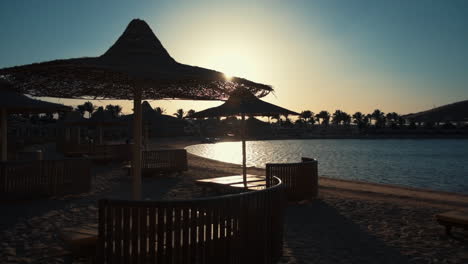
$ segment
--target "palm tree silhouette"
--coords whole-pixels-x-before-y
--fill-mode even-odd
[[[313,116],[313,112],[312,112],[309,110],[306,110],[302,111],[300,115],[300,119],[302,119],[306,122],[309,122],[310,120]]]
[[[337,125],[341,123],[343,115],[342,116],[342,112],[341,110],[337,110],[333,113],[332,118],[332,123],[335,125]]]
[[[375,109],[373,113],[372,112],[371,117],[374,121],[375,119],[375,127],[377,128],[381,128],[385,126],[385,114],[378,109]]]
[[[271,119],[275,119],[277,124],[280,122],[280,115],[276,114],[274,115],[273,116],[272,114]]]
[[[157,111],[155,112],[161,115],[165,113],[166,111],[166,110],[160,107],[157,107],[153,110]]]
[[[344,125],[348,126],[351,122],[351,117],[348,113],[344,112],[342,112],[341,121],[342,121]]]
[[[364,123],[364,118],[365,118],[362,113],[358,111],[352,115],[353,121],[353,123],[357,125],[359,130],[362,130],[364,127],[365,121]]]
[[[92,102],[88,101],[83,104],[83,105],[86,112],[88,112],[88,117],[92,117],[91,116],[95,110],[96,109],[94,105],[93,106]]]
[[[196,111],[192,109],[190,109],[189,111],[188,109],[187,116],[189,117],[194,114],[196,113]]]
[[[113,117],[118,117],[120,114],[122,110],[122,107],[119,105],[114,105],[110,104],[105,107],[105,110],[111,113]]]
[[[320,123],[320,119],[322,125],[328,126],[330,119],[330,113],[328,111],[322,110],[315,116],[318,122]]]
[[[86,110],[84,106],[85,105],[77,105],[76,110],[78,112],[84,117],[84,112],[85,114]]]
[[[183,109],[179,109],[175,112],[177,113],[172,114],[175,116],[179,119],[183,119],[185,113]]]

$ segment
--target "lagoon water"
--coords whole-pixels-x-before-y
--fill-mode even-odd
[[[356,180],[378,183],[393,184],[406,186],[468,194],[468,139],[430,139],[426,140],[392,139],[364,140],[360,139],[323,139],[319,140],[288,140],[254,141],[247,142],[247,165],[262,168],[269,162],[298,162],[302,156],[316,158],[319,162],[319,175],[332,178]],[[222,142],[214,144],[200,144],[187,147],[188,152],[207,158],[233,163],[241,164],[241,142]]]

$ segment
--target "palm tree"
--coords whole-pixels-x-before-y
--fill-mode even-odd
[[[185,113],[183,109],[178,109],[173,115],[177,117],[175,118],[182,119],[183,119]]]
[[[365,117],[362,113],[358,111],[352,115],[353,121],[353,123],[357,125],[359,130],[361,130],[363,129],[365,125],[365,120],[364,122]]]
[[[276,114],[274,115],[273,116],[272,114],[271,119],[275,119],[277,124],[278,123],[280,122],[280,115]]]
[[[371,124],[372,117],[371,114],[368,114],[364,116],[363,119],[363,124],[366,128],[367,127]]]
[[[88,101],[83,104],[83,105],[86,112],[88,112],[89,116],[87,117],[91,117],[92,114],[95,110],[95,106],[89,101]]]
[[[344,112],[342,112],[342,115],[341,120],[343,123],[343,124],[348,126],[351,122],[351,117],[348,113]]]
[[[322,110],[316,115],[315,116],[319,124],[321,119],[321,124],[328,126],[330,119],[330,113],[328,111]]]
[[[374,121],[375,119],[375,124],[376,128],[381,128],[385,126],[385,114],[378,109],[375,109],[373,113],[372,112],[371,117]]]
[[[196,111],[192,109],[190,109],[189,111],[188,109],[187,116],[189,117],[194,114],[196,113]]]
[[[83,118],[85,113],[86,111],[86,110],[84,106],[85,105],[79,105],[76,107],[76,111],[80,113],[82,117],[83,115]]]
[[[157,107],[153,110],[157,111],[155,112],[161,115],[165,113],[166,111],[166,110],[160,107]]]
[[[332,118],[332,123],[335,125],[337,125],[341,123],[343,115],[341,110],[337,110],[333,113]]]
[[[395,112],[390,112],[392,113],[387,113],[386,117],[387,125],[394,128],[397,126],[398,118],[399,120],[399,115]]]
[[[352,115],[353,120],[353,124],[354,123],[359,126],[362,123],[363,119],[363,114],[361,112],[357,112]]]
[[[120,114],[122,110],[122,107],[119,105],[114,105],[110,104],[105,107],[106,112],[107,111],[110,112],[113,117],[118,117]]]
[[[307,122],[313,117],[313,113],[309,110],[306,110],[302,111],[300,115],[300,119],[305,120],[303,121]]]

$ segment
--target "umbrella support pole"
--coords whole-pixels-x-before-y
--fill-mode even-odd
[[[242,127],[241,131],[242,143],[242,157],[243,155],[242,164],[242,171],[244,187],[247,188],[247,178],[246,159],[246,149],[245,130],[245,114],[242,114]]]
[[[0,113],[1,117],[1,161],[6,161],[7,159],[7,112],[5,108],[2,108]]]
[[[141,103],[142,97],[141,90],[137,86],[134,95],[134,107],[133,105],[134,112],[134,122],[133,133],[134,143],[133,147],[132,170],[132,198],[135,200],[141,200],[141,159],[142,129],[142,108]]]
[[[81,131],[80,127],[79,125],[76,129],[77,133],[77,143],[78,145],[81,144],[81,133],[80,135]]]
[[[103,144],[103,129],[102,125],[98,125],[98,133],[99,139],[98,137],[99,141],[98,140],[99,144]]]

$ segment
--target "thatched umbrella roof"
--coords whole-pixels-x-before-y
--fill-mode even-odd
[[[270,86],[235,77],[227,80],[224,74],[213,70],[182,64],[172,58],[152,31],[148,24],[142,20],[136,19],[131,21],[121,37],[102,55],[98,57],[89,57],[50,61],[15,67],[0,69],[0,76],[9,80],[20,92],[36,96],[75,98],[118,99],[134,99],[133,89],[137,86],[142,91],[142,99],[161,99],[166,98],[187,99],[219,100],[225,99],[229,93],[239,86],[245,87],[259,96],[264,96],[273,90]]]
[[[240,87],[233,91],[228,100],[223,104],[217,107],[210,108],[193,114],[186,118],[197,118],[212,117],[231,116],[240,115],[242,118],[242,154],[243,176],[244,186],[247,187],[246,164],[246,154],[245,131],[245,116],[262,116],[285,115],[298,115],[300,114],[284,108],[263,101],[254,96],[251,92],[244,88]]]
[[[71,107],[66,106],[61,104],[52,103],[44,101],[33,99],[17,92],[12,88],[10,84],[3,80],[0,80],[0,109],[5,109],[9,113],[46,113],[54,112],[71,111]]]
[[[1,69],[0,77],[9,80],[19,92],[37,96],[62,97],[68,98],[121,99],[133,99],[135,115],[134,124],[134,143],[132,164],[133,184],[133,195],[135,199],[141,198],[141,127],[141,99],[162,99],[166,98],[204,100],[225,100],[228,94],[237,87],[245,87],[258,96],[263,96],[272,91],[272,87],[240,78],[225,79],[224,74],[213,70],[181,64],[173,59],[162,45],[149,26],[142,20],[136,19],[131,21],[121,37],[102,56],[59,60]]]
[[[70,111],[72,108],[59,104],[51,103],[43,101],[33,99],[26,96],[17,92],[12,88],[11,84],[3,80],[0,80],[0,106],[1,146],[0,157],[1,161],[7,161],[7,114],[16,113],[46,113],[66,111]]]
[[[464,100],[466,101],[462,101],[442,106],[428,110],[416,113],[403,116],[403,118],[416,121],[431,122],[451,122],[468,121],[468,100]]]
[[[252,116],[262,116],[285,115],[298,115],[300,114],[261,100],[256,97],[250,92],[246,89],[242,88],[237,88],[231,95],[227,101],[221,105],[217,107],[209,108],[205,110],[195,113],[186,118],[220,117],[225,116],[239,116],[243,115]]]

